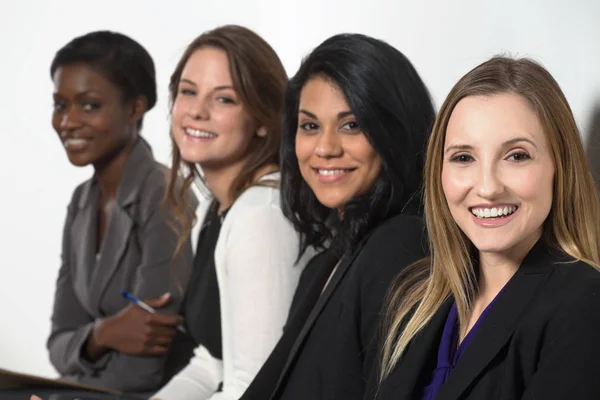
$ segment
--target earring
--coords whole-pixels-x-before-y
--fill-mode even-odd
[[[265,137],[267,134],[267,129],[264,127],[260,127],[257,131],[257,136],[261,137]]]

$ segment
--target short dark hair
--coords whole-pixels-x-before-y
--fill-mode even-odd
[[[297,74],[290,80],[286,89],[281,157],[282,193],[282,205],[284,213],[293,223],[302,236],[301,255],[309,245],[320,249],[332,241],[331,248],[340,255],[349,250],[370,230],[391,216],[404,212],[422,213],[422,202],[421,189],[426,142],[435,116],[435,112],[428,90],[410,61],[399,51],[385,42],[360,34],[340,34],[325,40],[304,59]],[[381,159],[382,170],[370,192],[347,203],[342,211],[344,217],[340,220],[338,210],[329,209],[320,203],[301,175],[295,150],[295,140],[298,124],[298,110],[301,90],[310,79],[321,76],[340,87],[362,131]]]
[[[109,31],[95,31],[75,38],[60,49],[55,55],[50,68],[51,78],[60,66],[77,63],[85,63],[98,71],[121,90],[125,101],[134,99],[141,95],[145,97],[147,104],[146,112],[156,104],[157,96],[155,66],[152,58],[145,48],[136,41],[123,34]],[[138,123],[138,130],[142,125],[143,117]]]

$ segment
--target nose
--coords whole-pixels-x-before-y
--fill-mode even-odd
[[[81,116],[79,110],[75,107],[70,107],[60,115],[59,125],[61,130],[67,131],[79,128],[81,125]]]
[[[190,103],[188,110],[188,114],[195,120],[204,120],[208,119],[209,115],[209,106],[205,100],[199,96],[195,100]]]
[[[487,199],[493,199],[500,195],[504,190],[504,186],[501,174],[496,165],[491,163],[486,165],[482,163],[479,173],[479,177],[477,187],[477,192],[480,197]]]
[[[334,128],[325,128],[319,136],[315,150],[315,154],[319,157],[326,158],[340,157],[343,153],[343,148],[341,144],[341,139],[337,133]]]

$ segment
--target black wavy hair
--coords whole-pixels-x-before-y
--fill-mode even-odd
[[[144,47],[136,41],[127,36],[120,33],[108,31],[95,31],[75,38],[57,51],[51,64],[50,71],[51,78],[60,66],[77,63],[85,63],[100,73],[119,88],[122,92],[124,101],[132,100],[141,95],[145,97],[147,103],[146,111],[150,110],[155,104],[157,99],[156,76],[153,59]],[[138,123],[138,130],[142,128],[143,117]]]
[[[389,218],[403,212],[415,214],[422,214],[422,178],[426,145],[435,115],[434,107],[428,90],[410,61],[399,51],[383,41],[360,34],[340,34],[327,39],[312,51],[303,61],[297,73],[289,82],[286,88],[281,153],[281,183],[282,207],[285,215],[290,219],[301,236],[300,256],[310,245],[320,249],[329,245],[331,250],[340,255],[351,250],[368,232]],[[375,183],[369,192],[348,202],[341,211],[342,219],[338,210],[329,209],[320,203],[301,175],[295,150],[295,139],[298,126],[299,99],[302,89],[311,78],[323,77],[340,88],[362,131],[381,159],[382,169]]]

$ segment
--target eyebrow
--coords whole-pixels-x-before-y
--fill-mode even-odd
[[[342,111],[337,114],[337,118],[340,119],[345,117],[350,116],[354,114],[352,111]],[[304,109],[299,109],[299,113],[300,113],[304,114],[311,118],[316,119],[318,119],[318,117],[314,114]]]
[[[85,96],[89,94],[94,94],[102,96],[104,94],[103,93],[97,90],[93,89],[91,89],[81,92],[75,94],[75,97],[80,97]],[[53,97],[65,97],[59,92],[53,92]]]
[[[509,140],[503,143],[503,147],[507,147],[508,146],[513,145],[519,142],[525,142],[530,143],[537,151],[537,145],[531,140],[525,137],[518,137]],[[458,144],[456,145],[452,145],[448,147],[444,150],[444,154],[445,154],[452,150],[472,150],[474,146],[462,144]]]
[[[235,90],[233,86],[231,85],[223,85],[213,88],[213,91],[226,90],[228,89]],[[196,87],[197,86],[196,83],[188,79],[184,78],[182,78],[180,82],[184,82],[194,86]]]

